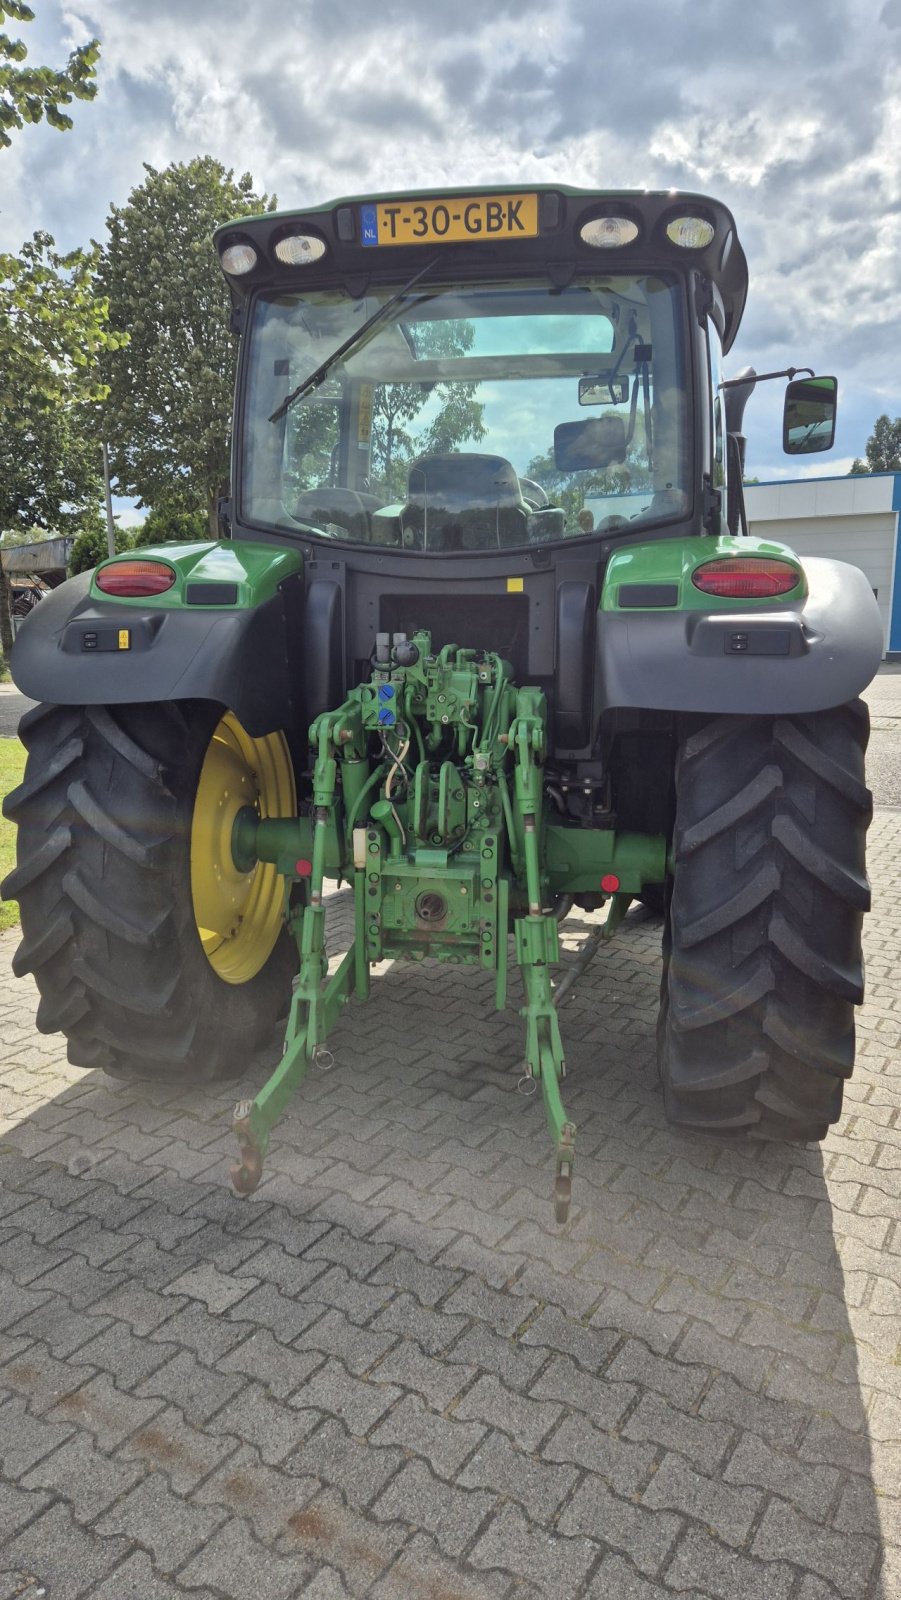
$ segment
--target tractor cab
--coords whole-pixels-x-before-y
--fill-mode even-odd
[[[732,220],[723,206],[689,197],[597,194],[556,190],[343,202],[307,214],[260,218],[220,232],[217,242],[244,338],[237,422],[233,526],[238,534],[331,542],[403,556],[476,558],[503,552],[543,565],[554,548],[672,533],[677,528],[716,532],[727,471],[719,364],[737,326],[746,290],[746,268]]]

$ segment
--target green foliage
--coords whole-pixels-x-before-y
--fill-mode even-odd
[[[99,41],[95,39],[71,52],[64,70],[26,65],[27,48],[22,41],[0,32],[0,149],[10,147],[12,131],[40,121],[44,116],[51,126],[62,131],[72,127],[72,118],[60,108],[71,104],[74,99],[85,101],[93,99],[96,93],[95,75],[99,52]],[[0,22],[7,18],[17,23],[33,22],[34,12],[21,0],[0,0]]]
[[[123,207],[113,207],[108,220],[109,238],[102,256],[100,278],[109,302],[110,324],[117,334],[130,334],[129,344],[105,357],[104,370],[110,389],[105,413],[112,468],[121,491],[154,506],[174,500],[203,508],[213,533],[218,497],[227,493],[229,470],[229,434],[235,363],[235,341],[229,330],[230,300],[210,238],[216,226],[230,218],[274,208],[275,199],[255,194],[250,174],[237,178],[211,157],[199,157],[186,164],[173,164],[161,172],[145,164],[146,178]]]
[[[13,426],[25,393],[34,407],[50,407],[68,403],[89,404],[103,398],[107,390],[97,364],[102,354],[127,343],[127,335],[115,334],[109,327],[107,302],[97,291],[98,245],[60,255],[50,234],[38,231],[23,246],[18,256],[0,252],[0,365],[7,381],[0,387],[0,425]]]
[[[849,475],[865,475],[875,473],[901,471],[901,418],[890,419],[887,414],[882,414],[875,422],[873,432],[867,442],[865,450],[866,460],[854,459]]]
[[[5,377],[0,389],[0,529],[7,535],[29,535],[35,527],[62,534],[79,528],[101,493],[101,452],[95,407],[106,391],[96,365],[100,354],[121,342],[108,331],[105,301],[94,294],[97,249],[59,255],[49,234],[36,233],[17,256],[0,254],[0,365]],[[4,596],[0,585],[0,644],[4,644],[6,628]]]
[[[134,530],[133,547],[140,548],[167,542],[202,542],[209,538],[208,519],[203,511],[174,509],[164,506],[150,511],[138,530]]]
[[[649,481],[646,465],[631,458],[627,463],[617,464],[605,470],[567,472],[557,467],[553,451],[535,457],[529,462],[525,476],[545,489],[551,504],[564,510],[568,523],[574,523],[588,498],[625,493],[631,488],[635,489],[647,487]]]
[[[96,518],[92,518],[76,537],[69,560],[69,575],[73,576],[81,572],[92,569],[108,557],[108,540],[105,520],[98,513]],[[130,533],[117,525],[115,529],[115,549],[118,554],[133,547]]]

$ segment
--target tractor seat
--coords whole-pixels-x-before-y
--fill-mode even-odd
[[[407,500],[401,511],[402,540],[407,547],[446,552],[514,547],[528,542],[529,508],[523,498],[517,474],[511,463],[499,456],[475,453],[451,453],[420,456],[409,467]]]
[[[372,495],[362,495],[353,490],[327,486],[301,492],[297,498],[292,513],[295,519],[324,527],[330,523],[345,531],[355,540],[369,541],[371,528],[371,512],[381,504],[377,497]]]

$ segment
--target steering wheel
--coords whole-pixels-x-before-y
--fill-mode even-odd
[[[534,509],[546,509],[550,503],[548,495],[541,485],[530,479],[521,476],[519,481],[523,499]]]

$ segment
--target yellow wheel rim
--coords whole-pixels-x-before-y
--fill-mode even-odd
[[[283,892],[281,880],[274,865],[258,863],[248,872],[240,871],[232,855],[232,833],[237,812],[250,805],[261,818],[296,816],[296,793],[289,751],[283,735],[279,732],[255,739],[248,734],[233,713],[227,712],[214,730],[200,774],[195,800],[191,836],[191,885],[195,919],[206,956],[219,978],[236,985],[248,982],[263,968],[275,945],[282,924]]]

